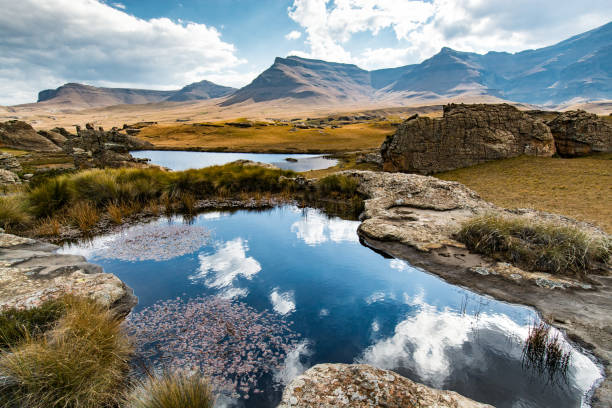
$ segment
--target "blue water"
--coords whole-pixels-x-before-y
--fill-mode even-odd
[[[266,381],[284,383],[312,365],[323,362],[363,362],[394,370],[411,379],[434,387],[454,390],[473,399],[500,407],[580,407],[583,396],[600,376],[599,369],[585,356],[574,349],[567,383],[559,382],[552,383],[524,368],[521,363],[522,342],[526,338],[529,324],[538,319],[533,309],[497,301],[450,284],[403,261],[384,257],[360,244],[356,232],[359,222],[330,218],[317,210],[282,207],[262,212],[239,211],[232,213],[216,212],[199,215],[188,223],[180,218],[164,219],[153,222],[149,226],[181,225],[198,233],[204,229],[210,235],[202,246],[178,245],[160,260],[147,260],[147,247],[158,248],[162,243],[155,239],[139,241],[133,260],[118,255],[117,247],[126,248],[119,240],[121,234],[99,237],[91,241],[63,247],[62,251],[82,254],[116,275],[133,288],[140,301],[135,313],[159,301],[178,297],[185,299],[201,296],[221,296],[245,303],[260,311],[267,309],[293,324],[291,328],[301,336],[300,344],[281,370]],[[273,407],[278,403],[282,389],[253,395],[247,400],[222,399],[220,405]]]
[[[213,152],[173,151],[160,151],[147,150],[143,151],[134,151],[130,153],[137,158],[147,158],[151,159],[151,163],[175,170],[195,169],[217,165],[221,165],[238,160],[248,160],[271,164],[285,170],[302,171],[317,170],[332,167],[337,164],[337,160],[324,157],[320,155],[306,154],[280,154],[258,153],[235,153]],[[298,161],[296,162],[284,160],[288,158],[295,159]]]

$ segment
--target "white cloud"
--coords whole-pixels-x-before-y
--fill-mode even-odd
[[[313,246],[326,242],[330,240],[337,243],[344,242],[358,242],[357,230],[359,223],[355,221],[343,220],[339,218],[330,218],[316,210],[308,209],[304,217],[292,224],[291,231],[295,233],[298,238],[303,240],[307,244]]]
[[[370,69],[397,66],[420,62],[436,53],[445,45],[462,51],[485,52],[492,50],[513,52],[549,45],[606,23],[612,19],[612,3],[608,0],[589,0],[585,2],[559,2],[555,0],[518,0],[510,2],[506,0],[417,0],[407,1],[385,0],[295,0],[289,11],[289,17],[302,26],[307,35],[305,41],[308,51],[293,50],[290,54],[356,64]],[[392,30],[398,43],[391,46],[381,44],[381,48],[367,48],[354,54],[346,50],[347,44],[355,33],[368,33],[375,36],[385,29]]]
[[[113,7],[118,8],[124,10],[126,9],[126,6],[124,4],[120,3],[112,3],[112,5]]]
[[[301,342],[293,349],[288,353],[282,368],[274,375],[276,381],[284,385],[288,385],[292,380],[303,373],[307,368],[307,366],[301,362],[302,358],[312,355],[312,351],[309,346],[310,346],[309,342],[306,340]]]
[[[294,30],[284,36],[288,40],[295,40],[299,39],[302,35],[302,34],[300,31]]]
[[[294,291],[283,292],[279,292],[279,288],[275,288],[270,295],[270,300],[273,306],[273,309],[278,313],[282,315],[286,315],[291,313],[295,311],[295,307]]]
[[[251,280],[261,270],[261,266],[259,262],[252,257],[247,257],[248,246],[247,241],[240,238],[233,239],[235,240],[228,241],[219,246],[216,252],[212,254],[199,254],[200,267],[198,273],[190,277],[192,280],[204,280],[206,286],[226,290],[220,295],[227,298],[246,295],[246,291],[236,289],[232,290],[234,281],[240,277]]]
[[[68,81],[110,86],[117,85],[163,89],[178,88],[192,82],[212,78],[223,84],[231,75],[231,70],[245,61],[237,57],[234,45],[222,40],[219,31],[213,27],[189,22],[173,21],[167,18],[141,19],[97,0],[24,0],[4,2],[0,16],[0,87],[3,91],[0,97],[0,104],[11,104],[35,101],[37,92],[42,89],[56,87]]]

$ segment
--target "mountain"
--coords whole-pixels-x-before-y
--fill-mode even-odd
[[[123,104],[142,104],[166,101],[179,101],[202,100],[226,96],[236,90],[232,88],[218,85],[206,80],[188,85],[179,90],[164,91],[140,89],[96,87],[77,83],[68,83],[56,89],[42,90],[38,96],[38,102],[77,108],[100,107]]]
[[[481,54],[458,51],[445,47],[437,54],[421,63],[395,68],[367,71],[351,64],[344,64],[294,57],[276,58],[274,64],[260,75],[250,84],[242,88],[221,104],[225,106],[248,101],[259,102],[281,99],[292,99],[302,103],[327,103],[366,102],[373,103],[384,100],[407,101],[412,98],[440,99],[467,96],[493,97],[510,101],[544,105],[556,105],[596,100],[612,99],[612,22],[548,47],[516,53],[496,52]]]

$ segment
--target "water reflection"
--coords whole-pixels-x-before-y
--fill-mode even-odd
[[[321,244],[331,240],[333,242],[358,242],[357,229],[359,224],[354,221],[343,220],[335,217],[333,218],[328,217],[319,211],[311,209],[304,210],[304,216],[298,221],[294,222],[291,226],[291,231],[295,233],[298,238],[302,240],[307,244],[313,246]]]

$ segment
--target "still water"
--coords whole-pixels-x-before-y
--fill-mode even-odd
[[[163,352],[146,354],[153,366],[196,367],[212,376],[224,393],[218,402],[218,406],[274,407],[280,399],[283,385],[310,366],[324,362],[352,363],[360,362],[395,371],[411,379],[438,388],[450,389],[479,401],[502,407],[582,407],[584,395],[601,376],[598,366],[577,350],[573,350],[567,380],[551,381],[522,366],[522,346],[530,325],[539,318],[531,308],[496,301],[450,284],[403,261],[387,258],[361,245],[356,232],[359,223],[326,216],[318,210],[287,206],[264,211],[213,212],[201,214],[188,222],[180,217],[160,220],[81,243],[63,246],[64,252],[81,254],[118,276],[134,290],[140,301],[130,318],[154,340],[148,344],[162,345]]]
[[[299,172],[303,171],[316,170],[332,167],[337,164],[337,160],[324,157],[320,155],[304,154],[279,154],[257,153],[235,153],[213,152],[173,151],[160,151],[147,150],[143,151],[134,151],[130,153],[137,158],[147,158],[151,159],[151,163],[165,167],[175,171],[221,165],[238,160],[248,160],[272,164],[282,169],[291,170]],[[297,161],[287,161],[288,157]]]

